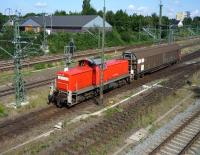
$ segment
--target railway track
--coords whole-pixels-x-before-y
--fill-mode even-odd
[[[43,63],[50,63],[59,61],[64,59],[64,55],[55,55],[51,56],[44,56],[36,58],[30,59],[26,59],[23,61],[22,62],[22,66],[25,67],[30,67],[36,64]],[[91,51],[87,51],[87,53],[83,52],[77,52],[73,57],[74,60],[81,58],[92,56],[96,56],[100,54],[100,52],[99,50],[95,51],[96,50],[89,50]],[[4,71],[13,70],[14,68],[13,62],[14,61],[10,60],[6,62],[4,61],[0,62],[0,71]],[[105,50],[105,53],[109,54],[110,53],[114,53],[116,51],[120,51],[127,50],[127,49],[140,47],[143,45],[136,45],[134,46],[129,46],[113,48],[109,48]]]
[[[124,108],[122,112],[118,112],[109,117],[104,119],[98,123],[95,124],[91,127],[79,133],[76,133],[75,136],[63,138],[59,144],[54,144],[56,145],[53,150],[50,151],[50,154],[56,154],[54,153],[62,154],[79,155],[86,154],[90,154],[93,149],[95,148],[98,155],[98,150],[101,145],[106,145],[110,143],[114,138],[118,138],[121,136],[125,136],[128,131],[132,130],[130,126],[134,124],[138,118],[138,117],[143,115],[148,112],[152,105],[160,102],[164,96],[167,96],[171,94],[176,90],[182,87],[187,79],[184,75],[188,75],[191,76],[195,70],[199,70],[199,65],[195,66],[196,65],[185,67],[179,70],[179,74],[170,79],[164,86],[163,88],[158,88],[153,91],[149,94],[139,99],[133,101],[129,101],[128,106]],[[167,89],[169,88],[174,88],[171,90]]]
[[[196,113],[190,118],[185,122],[168,137],[150,153],[148,154],[151,155],[158,155],[162,154],[171,155],[179,155],[188,154],[192,155],[197,153],[198,149],[200,150],[200,111],[199,111]]]
[[[56,77],[51,77],[53,78],[50,78],[42,80],[29,83],[26,83],[25,86],[26,90],[28,90],[39,87],[47,85],[50,85],[51,83],[55,78]],[[0,97],[2,97],[16,93],[15,92],[15,88],[13,86],[9,86],[8,88],[0,90]]]
[[[25,67],[30,67],[36,65],[34,64],[45,63],[50,63],[59,61],[64,59],[64,56],[62,55],[54,55],[52,56],[43,56],[36,58],[30,59],[26,59],[22,61],[22,66]],[[74,55],[73,59],[77,59],[92,56],[96,56],[100,54],[100,52],[99,50],[95,51],[96,50],[89,50],[91,51],[87,51],[87,53],[83,52],[78,52]],[[106,49],[105,53],[110,54],[108,53],[113,53],[117,51],[121,52],[122,51],[135,48],[144,47],[143,45],[134,45],[132,46],[118,47],[114,48],[110,48]],[[0,61],[0,71],[6,71],[13,70],[14,68],[13,61],[11,60],[7,60],[9,61]],[[199,44],[199,39],[197,39],[195,38],[193,42],[186,45],[182,45],[181,48],[185,48]],[[146,47],[148,47],[147,45]]]
[[[64,115],[64,116],[69,117],[72,113],[76,113],[76,112],[80,113],[80,110],[83,110],[87,106],[93,105],[93,101],[89,100],[69,109],[64,108],[62,109],[58,109],[53,106],[50,106],[37,111],[26,114],[13,119],[8,119],[0,123],[0,144],[7,140],[15,138],[20,135],[24,134],[32,129],[49,121],[54,119],[59,118]],[[102,139],[101,132],[104,133],[102,136],[105,137],[106,142],[111,136],[117,136],[122,132],[128,127],[128,123],[135,120],[134,118],[138,111],[136,107],[135,108],[136,103],[131,105],[132,107],[127,108],[124,112],[119,114],[119,116],[111,117],[109,120],[105,120],[99,124],[95,125],[94,127],[89,129],[90,134],[83,133],[77,136],[75,141],[77,144],[77,138],[80,138],[84,140],[79,141],[84,144],[86,139],[87,146],[89,147],[92,146],[92,143],[96,145]],[[175,88],[181,87],[185,81],[184,76],[182,75],[190,74],[194,73],[199,68],[199,64],[193,65],[179,66],[175,65],[171,67],[162,70],[150,75],[145,76],[144,78],[137,81],[134,81],[134,85],[125,85],[125,86],[107,93],[105,96],[106,99],[109,96],[114,96],[120,92],[124,91],[131,90],[144,84],[157,79],[171,75],[175,75],[179,72],[182,73],[177,76],[174,82],[176,82],[168,86],[171,87],[178,86]],[[144,100],[152,103],[157,95],[152,94],[153,98],[149,100],[150,96],[146,97]],[[166,89],[168,90],[163,91],[157,90],[159,91],[154,93],[168,94],[170,90]],[[90,143],[87,143],[87,136],[95,138],[88,141]],[[114,134],[110,134],[109,130],[110,131],[114,131]],[[128,111],[128,109],[132,110],[134,111]],[[63,147],[67,145],[62,144]],[[188,58],[188,60],[192,58]],[[137,102],[141,103],[141,101]],[[144,105],[146,104],[148,103],[144,103]],[[88,144],[91,143],[91,145]],[[195,58],[197,57],[192,57]],[[186,57],[185,60],[186,62]],[[139,105],[143,106],[140,104]],[[115,131],[116,128],[116,133]]]
[[[25,89],[27,90],[30,90],[34,88],[51,84],[51,82],[56,78],[54,77],[50,77],[50,78],[38,81],[28,83],[28,81],[25,85]],[[1,89],[0,90],[0,98],[6,96],[11,95],[15,93],[15,88],[13,86],[9,86],[9,87]],[[195,57],[197,58],[200,57],[200,52],[198,51],[195,52],[187,55],[186,55],[182,58],[182,62],[186,61],[191,60]]]

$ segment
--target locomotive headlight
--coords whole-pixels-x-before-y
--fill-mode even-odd
[[[134,71],[135,70],[131,69],[131,75],[134,75]]]

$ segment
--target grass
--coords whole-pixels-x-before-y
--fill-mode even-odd
[[[165,113],[175,106],[175,105],[179,104],[179,102],[183,100],[183,97],[188,95],[189,91],[190,90],[184,89],[180,89],[182,90],[175,91],[177,92],[167,97],[163,97],[161,100],[161,102],[153,104],[147,107],[142,107],[134,109],[133,110],[135,111],[136,115],[135,121],[131,122],[128,127],[129,132],[130,131],[135,130],[140,128],[144,128],[148,126],[148,125],[152,125],[152,127],[149,132],[152,133],[154,133],[161,125],[160,123],[155,125],[155,124],[152,123],[155,121]],[[120,136],[112,139],[109,143],[110,144],[104,144],[97,148],[93,148],[90,153],[91,154],[106,154],[111,151],[115,149],[112,148],[116,148],[120,146],[124,140],[126,136],[122,135]],[[122,111],[117,108],[115,108],[110,110],[109,109],[106,113],[107,115],[105,116],[111,116],[118,113]],[[162,120],[162,123],[165,123],[174,117],[175,114],[174,113],[169,116],[165,118],[164,122]],[[179,111],[179,112],[184,111],[185,108],[186,110],[186,106],[180,106]],[[189,105],[188,101],[187,104],[188,105]]]
[[[165,95],[161,100],[162,101],[156,101],[152,104],[147,107],[141,106],[131,109],[134,111],[135,115],[136,116],[134,121],[129,124],[128,129],[125,133],[132,134],[132,131],[138,130],[137,129],[146,127],[151,124],[161,116],[168,111],[173,107],[183,100],[183,97],[187,96],[191,91],[188,89],[183,89],[186,88],[188,87],[182,87],[184,88],[177,91],[171,95],[166,97]],[[106,154],[115,149],[112,148],[115,148],[123,143],[127,136],[128,135],[122,134],[118,137],[112,139],[109,143],[100,145],[98,148],[93,148],[90,152],[90,154]],[[31,104],[25,107],[23,107],[27,109],[39,106],[43,106],[45,104],[47,93],[48,95],[48,90],[44,89],[46,90],[40,90],[41,93],[35,92],[30,94],[33,96],[35,95],[36,97],[31,98]],[[32,152],[36,154],[42,151],[49,147],[51,147],[51,142],[48,140],[51,140],[55,142],[55,137],[50,136],[47,140],[38,143],[27,147],[27,148],[31,149],[26,151],[27,152],[31,153],[31,150],[32,150],[36,150]],[[107,110],[105,113],[105,118],[107,117],[111,117],[123,111],[123,109],[119,107],[115,107],[115,108]],[[171,114],[160,123],[155,125],[151,128],[150,133],[153,133],[157,129],[164,123],[166,123],[176,115],[175,113]],[[187,106],[193,102],[193,99],[189,99],[191,100],[186,102],[188,103],[184,103],[184,106],[180,106],[178,110],[178,112],[180,112],[184,110]],[[199,73],[195,73],[192,78],[192,79],[195,83],[199,82],[200,72]],[[25,151],[25,149],[24,147],[24,149],[19,151],[21,152]]]
[[[116,108],[112,108],[106,111],[105,114],[106,117],[110,117],[117,113],[119,113],[123,111],[123,109],[118,107],[114,107]]]
[[[41,107],[48,105],[46,104],[47,102],[47,98],[49,91],[50,90],[46,89],[46,87],[44,88],[39,88],[41,89],[40,91],[36,90],[34,90],[30,93],[30,97],[29,100],[30,104],[27,105],[21,108],[21,109],[25,111],[28,110]],[[41,93],[38,93],[39,92]]]
[[[196,72],[192,77],[192,83],[196,85],[200,85],[200,72]]]
[[[42,87],[40,88],[31,90],[31,92],[29,92],[28,100],[29,104],[26,105],[21,107],[21,108],[16,109],[12,108],[8,108],[4,106],[0,102],[0,118],[7,117],[11,117],[13,118],[24,113],[30,112],[35,109],[38,109],[43,107],[48,106],[47,103],[47,98],[49,91],[47,87]],[[13,102],[14,102],[14,99],[12,98],[8,99]],[[38,90],[39,89],[41,90]],[[8,102],[9,104],[9,101]]]
[[[188,54],[196,51],[200,49],[200,45],[196,45],[194,46],[182,49],[181,53],[184,54]]]
[[[130,124],[128,128],[128,133],[130,130],[132,135],[132,129],[136,130],[136,129],[145,127],[154,122],[157,118],[161,116],[179,102],[183,99],[183,96],[187,96],[188,92],[188,90],[184,89],[176,92],[176,95],[172,95],[167,97],[163,97],[162,101],[158,103],[152,105],[148,107],[148,110],[146,110],[142,107],[134,109],[133,109],[136,114],[137,115],[136,120],[131,123]],[[111,138],[113,139],[106,144],[102,144],[97,147],[91,149],[89,154],[94,155],[103,155],[107,154],[111,151],[114,150],[119,147],[127,136],[123,134],[122,134],[118,137]],[[32,154],[36,154],[47,148],[51,147],[52,140],[53,141],[55,141],[55,136],[53,139],[53,135],[47,139],[43,141],[43,140],[38,143],[32,144],[21,150],[16,151],[19,152],[27,152]],[[116,107],[117,108],[110,109],[106,111],[106,113],[105,117],[110,117],[118,113],[122,112],[123,109]],[[153,128],[151,128],[150,133],[153,133],[158,127],[157,125],[153,125]],[[80,147],[78,146],[73,146],[76,147]],[[171,117],[173,117],[172,114]],[[40,97],[39,95],[38,98]]]
[[[40,64],[36,64],[32,67],[36,70],[46,69],[44,68],[46,68],[46,64],[44,63],[38,63]]]
[[[7,111],[5,107],[6,106],[3,106],[0,102],[0,118],[3,117],[9,116],[8,115]]]

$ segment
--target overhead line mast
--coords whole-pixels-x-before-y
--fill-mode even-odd
[[[14,39],[13,43],[15,46],[15,50],[13,58],[14,59],[15,69],[14,68],[15,74],[14,80],[15,84],[16,98],[16,106],[17,108],[21,106],[21,103],[25,101],[25,95],[24,82],[21,71],[22,67],[21,60],[23,57],[21,46],[21,40],[20,42],[21,36],[20,38],[19,22],[19,18],[16,14],[16,17],[14,23]]]
[[[104,82],[104,60],[105,44],[105,23],[106,13],[105,0],[104,0],[103,15],[103,22],[102,37],[102,45],[101,60],[101,65],[100,80],[100,104],[103,104],[103,98]]]
[[[163,5],[162,4],[162,0],[160,0],[160,6],[159,4],[160,8],[159,19],[159,26],[160,30],[159,39],[160,42],[159,42],[161,45],[162,33],[162,11]]]

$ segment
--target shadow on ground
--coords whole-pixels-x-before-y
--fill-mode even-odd
[[[195,97],[196,98],[200,98],[200,87],[196,87],[192,89],[195,94],[194,98]]]

